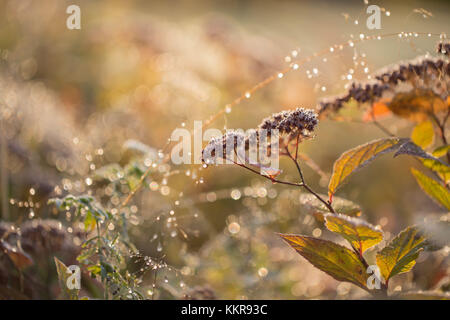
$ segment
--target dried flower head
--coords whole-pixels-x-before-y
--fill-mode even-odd
[[[318,108],[318,112],[320,116],[339,111],[343,105],[353,99],[360,104],[378,102],[381,98],[391,100],[399,94],[403,94],[413,92],[427,93],[438,97],[444,101],[448,98],[448,89],[450,86],[450,64],[446,60],[424,56],[407,62],[387,67],[381,70],[374,76],[374,80],[364,83],[353,83],[348,91],[343,95],[322,100],[319,104]]]
[[[248,150],[248,143],[246,143],[246,138],[245,134],[241,131],[233,130],[228,130],[223,136],[219,137],[212,138],[205,147],[202,152],[202,160],[207,164],[213,163],[212,158],[218,157],[224,159],[226,158],[227,154],[227,145],[228,147],[228,152],[235,150],[239,145],[245,145],[245,149]]]
[[[202,152],[202,160],[207,164],[213,163],[212,158],[217,158],[227,159],[228,153],[234,150],[240,146],[244,146],[244,150],[248,150],[259,146],[260,143],[265,143],[269,156],[271,153],[271,144],[268,140],[276,129],[281,142],[288,143],[296,138],[300,141],[311,136],[318,123],[318,115],[311,109],[298,108],[291,111],[282,111],[264,119],[257,129],[248,130],[245,134],[241,131],[232,130],[228,131],[222,136],[211,139]]]
[[[273,130],[278,130],[281,136],[288,136],[288,141],[298,137],[303,138],[311,136],[311,135],[318,123],[318,118],[316,113],[312,109],[298,108],[291,111],[283,111],[264,119],[262,123],[258,126],[259,130],[267,130],[267,136],[270,136],[270,132]]]

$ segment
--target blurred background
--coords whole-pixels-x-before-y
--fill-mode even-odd
[[[166,156],[170,150],[164,149],[174,128],[192,129],[194,120],[206,121],[264,79],[288,67],[295,60],[303,61],[300,66],[262,88],[220,116],[210,126],[214,128],[254,128],[271,113],[298,107],[315,108],[321,98],[341,93],[353,80],[362,80],[383,66],[433,52],[440,33],[449,33],[450,2],[444,1],[369,1],[382,7],[381,30],[367,30],[366,2],[362,1],[112,1],[0,0],[0,53],[1,187],[0,236],[12,229],[23,237],[22,246],[33,261],[23,272],[17,272],[0,260],[0,298],[60,298],[53,256],[69,264],[74,263],[82,240],[70,211],[62,212],[47,204],[48,199],[73,194],[91,194],[107,208],[123,211],[129,222],[129,235],[140,254],[164,261],[170,268],[142,274],[140,286],[147,298],[161,298],[284,299],[322,298],[327,299],[365,298],[366,294],[355,286],[338,282],[313,267],[282,242],[275,232],[298,233],[333,239],[302,205],[299,190],[273,184],[238,167],[224,166],[204,169],[199,165],[176,166],[168,162],[159,164],[151,157]],[[364,218],[385,230],[387,239],[430,212],[445,213],[423,194],[408,170],[417,163],[405,157],[393,158],[389,155],[381,158],[352,178],[337,195],[359,204]],[[306,180],[319,192],[326,193],[327,177],[336,158],[347,149],[385,135],[374,125],[361,121],[361,111],[351,107],[345,114],[346,122],[322,118],[314,139],[304,143],[301,150],[321,168],[320,174],[305,165]],[[397,290],[434,288],[448,282],[448,253],[422,255],[414,272],[402,276],[391,286]],[[365,42],[317,57],[316,53],[364,35],[386,35],[403,31],[434,34],[405,40],[396,36]],[[392,117],[382,122],[399,136],[409,136],[413,123]],[[72,4],[81,7],[81,30],[68,30],[66,8]],[[154,164],[154,170],[124,209],[120,205],[138,183],[143,171]],[[98,298],[98,283],[83,284],[84,295]],[[295,169],[282,160],[284,180],[295,179]],[[138,274],[140,269],[131,263],[125,268]]]

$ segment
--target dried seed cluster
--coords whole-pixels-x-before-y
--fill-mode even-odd
[[[272,130],[277,129],[281,135],[286,134],[294,136],[299,134],[306,136],[313,132],[318,123],[318,119],[317,115],[313,110],[309,109],[302,108],[298,108],[292,111],[283,111],[279,113],[274,114],[267,118],[265,118],[258,128],[267,130],[269,132]]]
[[[424,56],[408,62],[396,65],[380,70],[373,81],[364,83],[353,83],[348,91],[343,95],[324,99],[319,104],[318,109],[318,113],[322,116],[331,112],[338,112],[343,106],[343,105],[353,99],[359,103],[374,102],[383,97],[389,98],[400,92],[407,92],[416,89],[430,90],[440,97],[444,100],[448,98],[448,89],[450,86],[450,64],[445,60]]]
[[[219,137],[212,138],[202,152],[202,160],[207,163],[209,163],[209,156],[214,157],[216,156],[216,151],[222,150],[222,156],[225,157],[226,155],[226,149],[227,145],[231,145],[234,148],[246,142],[246,135],[242,131],[228,130],[223,136]],[[246,145],[246,149],[248,149],[248,145]]]
[[[298,108],[291,111],[283,111],[272,115],[264,119],[260,125],[255,129],[250,130],[245,134],[241,131],[230,130],[221,137],[211,139],[207,146],[203,149],[202,158],[204,162],[208,163],[206,158],[210,155],[214,158],[216,150],[223,150],[223,156],[226,157],[226,146],[231,144],[233,148],[243,143],[246,151],[251,147],[250,142],[253,141],[260,142],[260,140],[271,136],[272,131],[277,130],[281,139],[286,143],[298,138],[301,142],[304,138],[310,137],[315,128],[319,124],[318,116],[312,109]]]

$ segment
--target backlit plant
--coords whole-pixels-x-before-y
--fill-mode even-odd
[[[450,81],[448,60],[425,57],[380,71],[375,81],[365,84],[354,83],[345,95],[329,99],[320,104],[318,111],[322,117],[331,112],[337,112],[352,100],[367,108],[371,118],[389,137],[368,142],[345,152],[335,161],[328,187],[328,198],[314,191],[305,180],[299,159],[299,149],[305,137],[311,137],[318,122],[318,115],[311,110],[300,108],[290,111],[283,111],[265,119],[256,130],[257,138],[259,130],[280,130],[280,155],[288,157],[295,164],[300,181],[286,181],[279,178],[281,170],[272,171],[269,175],[265,170],[257,171],[261,166],[234,162],[238,165],[273,182],[305,189],[311,196],[302,198],[311,206],[316,217],[330,231],[339,235],[347,241],[350,246],[344,246],[331,241],[303,235],[279,234],[283,239],[301,255],[316,267],[340,281],[350,282],[378,297],[387,297],[390,279],[396,275],[411,271],[422,250],[432,250],[446,244],[435,239],[436,235],[426,230],[436,230],[432,223],[410,226],[401,232],[382,248],[369,263],[366,258],[366,251],[384,240],[382,230],[358,217],[361,213],[359,207],[348,200],[334,197],[339,188],[352,174],[383,154],[394,153],[394,157],[403,154],[413,156],[436,177],[432,178],[413,167],[411,171],[420,186],[426,194],[445,209],[450,210],[450,199],[449,184],[450,180],[449,149],[446,137],[447,121],[450,115],[449,92]],[[396,137],[377,122],[377,117],[389,112],[417,123],[409,138]],[[248,137],[230,133],[235,139],[228,139],[229,133],[220,138],[213,139],[203,151],[210,154],[211,150],[225,149],[230,142],[235,150],[239,141],[247,141]],[[445,297],[439,293],[413,293],[403,292],[402,297],[422,296]],[[447,43],[440,43],[437,52],[447,54]],[[441,143],[434,143],[435,131],[439,135]],[[444,233],[448,233],[448,224],[444,223]],[[224,152],[224,158],[231,156]]]

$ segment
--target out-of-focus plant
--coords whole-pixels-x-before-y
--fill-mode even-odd
[[[134,299],[143,298],[137,289],[138,279],[127,271],[125,257],[136,251],[133,244],[129,242],[127,226],[127,220],[124,214],[118,214],[114,215],[109,211],[102,208],[99,204],[95,203],[93,198],[89,196],[75,196],[69,195],[61,199],[53,199],[49,201],[54,204],[61,210],[68,211],[74,208],[74,213],[73,217],[74,221],[82,220],[84,225],[84,230],[91,236],[83,242],[81,251],[77,258],[78,262],[87,270],[92,278],[100,278],[104,288],[104,299],[115,298],[119,299],[123,298]],[[66,291],[63,286],[63,291]]]

